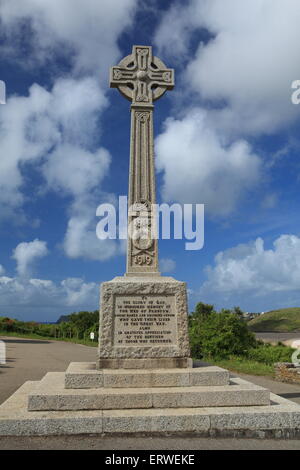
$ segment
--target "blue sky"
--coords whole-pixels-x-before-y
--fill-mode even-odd
[[[96,237],[96,209],[99,203],[116,201],[119,195],[127,194],[129,156],[130,104],[115,90],[108,87],[109,68],[131,52],[133,44],[152,45],[155,54],[176,71],[176,87],[157,102],[155,108],[155,142],[158,202],[205,203],[205,245],[201,251],[185,251],[184,241],[162,240],[159,245],[162,272],[187,282],[191,310],[197,301],[211,302],[219,308],[239,305],[246,311],[264,311],[282,307],[299,306],[300,260],[299,187],[300,183],[299,142],[300,107],[291,103],[291,83],[300,78],[299,31],[300,5],[298,0],[188,0],[184,1],[90,0],[75,0],[1,0],[0,77],[7,85],[7,103],[0,106],[0,314],[28,320],[53,321],[60,316],[80,309],[98,309],[99,284],[125,272],[125,256],[123,244],[115,240],[99,241]]]

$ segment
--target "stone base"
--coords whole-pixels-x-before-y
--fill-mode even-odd
[[[36,436],[59,435],[86,435],[90,434],[105,435],[166,435],[164,434],[181,436],[188,435],[203,437],[277,438],[289,438],[294,439],[300,437],[300,406],[292,402],[271,393],[271,406],[200,408],[154,409],[71,411],[27,411],[28,396],[34,392],[39,382],[27,382],[4,403],[0,407],[0,436]]]
[[[110,388],[106,387],[85,389],[65,389],[65,378],[64,373],[54,373],[50,372],[42,379],[34,391],[29,395],[28,410],[32,411],[87,410],[97,409],[102,410],[165,408],[186,408],[232,406],[247,406],[270,405],[270,392],[266,389],[237,378],[231,379],[230,385],[212,386],[184,386],[170,387]]]
[[[252,384],[239,378],[229,378],[228,371],[217,367],[205,366],[188,369],[130,370],[96,370],[95,363],[72,363],[66,373],[48,373],[40,382],[27,382],[4,403],[0,407],[0,436],[99,434],[155,435],[168,433],[182,436],[189,433],[200,436],[274,438],[300,438],[300,405],[272,394],[267,390]],[[76,388],[81,385],[87,388]]]
[[[210,366],[180,369],[182,368],[160,369],[142,369],[138,370],[132,369],[122,370],[110,369],[96,370],[96,363],[71,363],[68,368],[65,375],[65,389],[72,389],[107,388],[112,388],[175,387],[206,386],[214,386],[229,385],[229,372],[216,366]]]
[[[174,357],[167,358],[138,358],[134,359],[122,358],[100,358],[97,365],[99,369],[157,369],[186,368],[191,368],[193,363],[192,359],[185,357],[186,358]]]

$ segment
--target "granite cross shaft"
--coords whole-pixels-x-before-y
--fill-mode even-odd
[[[122,95],[131,101],[131,133],[130,156],[129,184],[128,205],[128,218],[127,275],[159,274],[158,265],[158,250],[156,232],[156,215],[153,206],[156,200],[155,195],[155,178],[153,142],[153,102],[162,96],[167,90],[174,88],[174,70],[166,68],[163,62],[152,54],[152,48],[148,46],[133,46],[132,54],[127,56],[116,66],[111,68],[110,77],[110,86],[119,89]]]

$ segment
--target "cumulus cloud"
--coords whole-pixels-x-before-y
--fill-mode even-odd
[[[98,308],[99,286],[93,282],[86,282],[80,278],[68,278],[57,284],[50,280],[21,278],[14,278],[2,276],[0,279],[0,310],[3,315],[15,316],[29,320],[46,321],[57,320],[60,315],[80,310],[94,310]]]
[[[99,240],[96,236],[96,208],[100,201],[100,196],[97,190],[108,171],[111,159],[110,154],[104,149],[100,149],[94,153],[86,151],[81,148],[68,145],[61,145],[57,150],[52,153],[51,157],[43,167],[43,171],[49,187],[73,197],[73,201],[70,206],[69,211],[69,218],[63,244],[64,251],[68,257],[73,258],[81,257],[94,260],[103,260],[108,259],[113,256],[118,252],[118,245],[116,241],[110,240]]]
[[[156,44],[168,55],[188,54],[188,48],[194,33],[201,28],[205,28],[211,33],[211,39],[205,44],[199,42],[195,55],[188,58],[185,76],[185,83],[202,98],[207,99],[218,104],[223,100],[228,104],[213,114],[213,119],[219,123],[220,127],[236,132],[253,133],[272,132],[282,126],[286,126],[299,115],[296,107],[291,104],[291,84],[299,76],[298,55],[300,8],[298,0],[286,0],[283,5],[282,0],[253,0],[249,2],[242,2],[238,0],[190,0],[189,5],[175,4],[165,16],[156,34]],[[173,42],[174,20],[176,25],[177,36],[181,40]]]
[[[256,176],[259,169],[258,157],[251,149],[255,138],[282,130],[299,120],[299,109],[291,103],[291,83],[299,77],[298,44],[300,40],[300,5],[298,0],[252,0],[248,2],[237,0],[191,0],[187,3],[175,2],[163,16],[155,35],[154,41],[161,54],[178,65],[177,90],[177,108],[179,120],[167,124],[158,142],[158,153],[159,167],[165,171],[165,181],[163,192],[166,198],[185,200],[189,197],[195,198],[199,193],[214,213],[229,214],[234,208],[244,189],[256,189]],[[199,120],[192,126],[196,108],[200,115],[205,108],[205,134]],[[262,203],[265,207],[277,203],[275,194],[273,199]],[[197,178],[199,182],[198,194],[195,190]],[[166,150],[167,141],[170,147],[169,156]],[[265,165],[263,169],[265,174],[270,169]],[[173,169],[170,162],[174,154]],[[204,177],[207,171],[209,184]],[[184,175],[181,183],[178,175]]]
[[[74,213],[68,221],[68,225],[63,244],[66,255],[71,258],[75,258],[82,257],[87,259],[103,261],[112,257],[120,252],[120,246],[117,240],[112,240],[108,239],[104,240],[99,240],[96,235],[96,229],[95,212],[90,210],[93,206],[87,207],[85,211]]]
[[[246,141],[241,139],[229,145],[225,144],[224,140],[210,124],[207,120],[207,113],[203,110],[197,109],[181,119],[169,118],[165,124],[165,130],[156,140],[157,164],[158,169],[164,172],[163,196],[165,200],[176,200],[182,203],[204,203],[206,207],[206,212],[215,215],[225,216],[234,209],[237,201],[259,182],[261,175],[261,160],[252,150],[250,146]]]
[[[14,250],[12,257],[16,260],[17,264],[17,271],[20,277],[29,276],[32,272],[33,267],[37,259],[41,258],[47,255],[48,251],[46,242],[36,239],[31,242],[23,242],[19,244]]]
[[[101,148],[93,153],[69,144],[65,144],[57,147],[43,167],[43,173],[50,188],[70,194],[78,197],[87,193],[101,183],[108,171],[111,159],[110,155],[107,150]]]
[[[163,273],[167,273],[172,272],[176,269],[176,263],[173,259],[167,258],[161,258],[159,262],[160,271]]]
[[[98,121],[99,113],[107,106],[107,101],[94,78],[77,79],[59,79],[50,92],[36,84],[31,87],[28,97],[13,97],[9,99],[0,120],[0,133],[1,143],[4,152],[0,162],[0,204],[6,209],[1,212],[1,218],[19,214],[25,200],[23,172],[28,164],[34,162],[46,181],[46,185],[38,189],[35,193],[53,190],[62,196],[71,198],[68,214],[70,219],[67,225],[64,245],[67,256],[73,257],[86,257],[92,259],[105,259],[116,252],[112,242],[110,250],[107,243],[97,240],[95,229],[96,225],[95,212],[100,201],[102,181],[108,173],[111,160],[109,152],[102,147],[95,148],[94,141],[100,130]]]
[[[284,300],[283,293],[299,291],[300,279],[300,238],[295,235],[282,235],[275,240],[271,249],[265,249],[263,239],[259,238],[254,241],[247,244],[241,244],[233,248],[218,253],[215,258],[215,265],[206,267],[206,272],[208,279],[201,287],[201,294],[206,295],[213,293],[229,296],[233,298],[236,295],[251,296],[254,292],[256,297],[260,297],[274,295],[279,292]]]
[[[41,2],[37,0],[1,0],[1,13],[0,13],[2,33],[6,37],[8,42],[13,40],[14,48],[9,48],[6,43],[3,48],[3,52],[7,52],[10,56],[19,54],[22,58],[21,64],[25,61],[22,48],[24,41],[23,33],[25,24],[31,31],[31,36],[27,39],[30,50],[27,65],[32,66],[39,64],[51,63],[52,57],[63,56],[72,62],[74,73],[99,73],[103,79],[107,74],[108,67],[119,57],[119,49],[117,43],[118,36],[125,28],[129,27],[133,19],[137,3],[137,0],[88,0],[45,0]]]
[[[24,181],[23,172],[27,165],[35,162],[36,166],[41,165],[45,159],[51,161],[53,156],[55,162],[44,165],[46,177],[49,165],[49,184],[58,185],[54,175],[53,167],[59,165],[62,174],[65,164],[70,165],[70,152],[74,153],[78,160],[78,154],[85,152],[81,149],[82,145],[92,143],[94,138],[98,113],[106,106],[106,100],[95,80],[91,78],[86,78],[81,80],[67,79],[59,79],[50,92],[36,83],[31,86],[27,97],[15,96],[9,98],[6,105],[1,108],[0,125],[1,154],[0,169],[0,190],[1,217],[12,216],[24,202]],[[100,167],[106,172],[109,159],[106,151],[100,148],[93,155],[86,153],[82,166],[86,166],[81,183],[86,175],[87,184],[92,172],[99,176]],[[74,172],[75,185],[78,179],[78,162]],[[65,179],[70,178],[65,183],[68,187],[73,173],[69,172]],[[86,169],[95,162],[95,170]]]

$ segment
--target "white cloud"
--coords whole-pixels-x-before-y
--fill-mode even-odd
[[[165,172],[163,194],[168,199],[206,203],[208,211],[216,215],[230,214],[243,195],[244,189],[249,190],[256,188],[256,177],[270,170],[268,161],[262,169],[257,155],[252,151],[253,139],[285,129],[299,120],[299,108],[291,103],[291,83],[299,77],[298,45],[300,41],[300,5],[298,0],[253,0],[246,2],[238,0],[190,0],[187,5],[176,1],[163,16],[154,40],[162,55],[180,66],[181,73],[177,78],[177,93],[175,97],[179,119],[169,121],[158,141],[158,166]],[[265,196],[262,206],[269,209],[276,204],[277,194],[271,197]],[[207,29],[211,38],[203,43],[201,29]],[[206,108],[204,121],[195,118],[195,108],[200,116]]]
[[[96,224],[94,214],[88,209],[83,213],[74,214],[69,220],[64,242],[64,249],[67,256],[71,258],[75,258],[82,257],[87,259],[103,261],[108,259],[119,253],[119,246],[117,240],[99,240],[96,235]]]
[[[163,258],[159,260],[159,264],[160,270],[162,273],[166,273],[173,272],[176,268],[176,263],[173,259],[167,258]]]
[[[77,79],[69,78],[57,79],[54,83],[48,109],[50,119],[54,120],[55,124],[59,124],[59,128],[61,136],[64,141],[71,142],[75,144],[88,147],[93,145],[95,138],[99,136],[99,130],[101,133],[101,126],[99,129],[99,114],[104,111],[108,104],[104,90],[100,88],[97,77],[89,77]]]
[[[61,288],[65,291],[67,295],[66,300],[66,304],[69,306],[84,305],[86,302],[90,304],[91,302],[90,296],[95,297],[93,299],[98,298],[99,285],[93,282],[89,283],[85,283],[82,279],[78,278],[68,278],[68,279],[61,281]],[[97,309],[97,303],[95,301],[96,307]],[[95,295],[97,292],[97,297]]]
[[[27,60],[30,65],[50,63],[52,58],[58,55],[64,55],[73,62],[74,72],[93,72],[101,75],[102,79],[107,75],[108,68],[119,56],[117,41],[119,35],[123,30],[131,25],[134,16],[137,0],[80,0],[40,0],[2,0],[0,17],[2,21],[2,30],[14,43],[14,48],[7,48],[3,50],[11,55],[19,53],[22,59],[21,64],[25,62],[24,54],[22,48],[24,40],[21,27],[26,19],[33,32],[30,43],[31,50]]]
[[[181,57],[183,53],[188,54],[188,47],[193,34],[200,28],[206,28],[215,37],[206,44],[199,43],[194,57],[190,57],[186,68],[185,81],[188,91],[193,91],[203,98],[219,104],[219,99],[227,103],[224,109],[214,111],[211,118],[220,128],[239,134],[272,132],[288,124],[299,117],[298,108],[291,104],[291,83],[299,77],[298,45],[300,40],[300,5],[298,0],[256,0],[245,2],[238,0],[191,0],[188,5],[176,4],[165,16],[156,34],[156,44],[168,55]],[[177,37],[181,40],[174,41],[174,23]]]
[[[17,246],[14,250],[12,257],[16,260],[17,264],[17,271],[20,277],[31,275],[34,264],[38,258],[41,258],[47,255],[48,251],[46,242],[36,239],[31,242],[23,242],[17,245]]]
[[[267,159],[262,166],[263,157],[258,154],[259,150],[253,150],[253,138],[279,131],[300,119],[298,107],[291,104],[291,85],[299,73],[296,44],[300,42],[300,6],[298,0],[254,0],[248,3],[237,0],[190,0],[187,5],[177,2],[166,12],[156,33],[155,42],[163,55],[181,63],[182,71],[178,78],[177,109],[179,118],[167,120],[164,132],[157,138],[158,168],[164,171],[164,199],[205,203],[207,212],[213,215],[229,215],[248,192],[253,191],[262,180],[266,182],[261,204],[264,209],[276,206],[278,195],[268,189],[270,165]],[[207,42],[202,42],[201,28],[207,29],[211,36]],[[196,51],[191,54],[191,43]]]
[[[26,318],[28,320],[46,321],[57,320],[60,315],[81,310],[94,310],[98,308],[99,284],[92,282],[86,282],[82,279],[78,278],[69,278],[64,280],[57,284],[50,280],[18,278],[11,278],[2,276],[0,279],[0,311],[2,315],[8,315],[19,318]]]
[[[70,157],[69,151],[76,153],[78,162],[78,154],[84,152],[81,147],[88,139],[92,143],[96,133],[97,112],[102,111],[106,105],[106,100],[95,80],[90,78],[79,80],[61,79],[56,82],[51,92],[36,84],[31,86],[27,97],[16,96],[9,98],[6,105],[1,107],[0,124],[1,157],[0,164],[0,190],[1,218],[13,215],[24,202],[24,183],[23,172],[26,166],[34,161],[36,167],[49,158],[50,182],[57,183],[53,175],[55,164],[60,166],[61,174],[64,170],[65,159],[69,165]],[[99,148],[94,155],[86,153],[82,167],[86,166],[84,173],[88,183],[93,170],[99,177],[100,167],[106,172],[109,158],[106,150]],[[69,174],[65,176],[66,186],[70,186],[73,173],[68,170]],[[78,163],[74,171],[75,185],[78,179]],[[55,161],[51,164],[52,154]],[[91,170],[92,162],[96,164]],[[82,184],[85,177],[81,177]],[[60,156],[60,162],[56,161]]]
[[[7,209],[1,213],[2,218],[21,213],[16,211],[25,202],[23,171],[33,161],[45,179],[46,185],[37,189],[33,197],[50,189],[65,197],[71,197],[68,213],[69,218],[64,243],[65,252],[70,258],[83,257],[91,259],[106,259],[116,253],[117,248],[113,242],[100,242],[96,237],[96,209],[100,201],[102,183],[109,170],[111,159],[109,152],[101,147],[91,150],[94,140],[101,130],[97,118],[108,103],[94,78],[79,79],[59,79],[50,92],[36,84],[31,86],[28,97],[14,97],[10,98],[0,119],[2,126],[0,131],[1,143],[4,152],[0,162],[0,203]]]
[[[97,198],[97,188],[101,186],[102,181],[108,171],[111,158],[109,153],[104,149],[100,149],[94,153],[88,152],[81,148],[68,145],[61,145],[56,151],[52,153],[51,157],[43,167],[43,171],[49,187],[74,197],[69,210],[69,219],[63,245],[66,255],[71,258],[76,258],[81,257],[94,260],[105,260],[115,255],[117,251],[117,245],[115,241],[109,240],[101,241],[96,236],[96,209],[99,202]]]
[[[101,148],[94,153],[85,150],[79,147],[74,146],[67,144],[60,146],[56,149],[43,167],[43,172],[48,184],[50,188],[65,192],[74,196],[81,196],[96,188],[96,186],[101,184],[104,177],[108,171],[111,159],[110,154],[105,149]]]
[[[232,298],[238,296],[244,296],[244,301],[248,295],[248,303],[252,296],[261,297],[269,296],[272,303],[272,297],[279,293],[283,302],[287,294],[297,291],[299,292],[300,280],[300,238],[295,235],[282,235],[274,241],[272,249],[264,249],[264,241],[260,238],[253,242],[239,245],[231,249],[218,253],[215,258],[215,265],[207,267],[206,271],[208,279],[202,286],[200,291],[202,295],[214,294]]]
[[[164,199],[169,201],[174,200],[184,203],[204,203],[206,207],[206,213],[223,216],[228,214],[234,209],[236,204],[247,191],[258,185],[261,175],[261,162],[258,156],[254,154],[250,146],[246,141],[241,139],[231,144],[227,144],[224,139],[211,125],[207,118],[207,113],[200,109],[195,109],[180,120],[171,118],[166,121],[164,132],[156,138],[157,168],[164,171],[164,178],[163,195]]]

